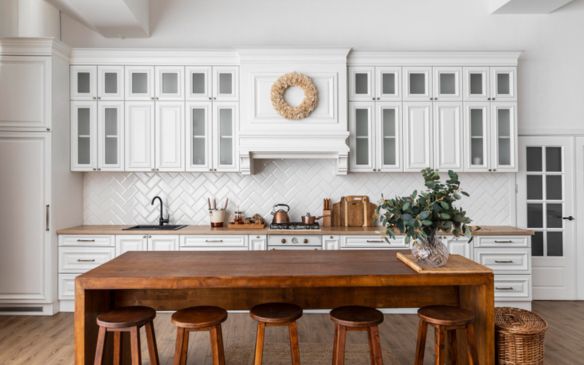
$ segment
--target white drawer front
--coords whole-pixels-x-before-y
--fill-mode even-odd
[[[476,247],[529,247],[530,240],[528,236],[500,236],[496,237],[492,236],[477,236],[476,239]]]
[[[495,289],[495,299],[498,301],[503,301],[507,300],[511,301],[516,300],[531,300],[531,275],[495,275],[494,285]]]
[[[59,247],[59,273],[83,273],[100,265],[114,258],[115,254],[115,249],[111,247]]]
[[[403,238],[404,237],[397,237],[394,239],[389,239],[390,242],[388,243],[383,236],[356,236],[353,235],[349,236],[341,236],[341,249],[403,249],[408,247]]]
[[[230,235],[228,236],[181,236],[181,240],[180,244],[181,248],[183,247],[206,248],[243,248],[247,249],[248,245],[247,236]]]
[[[73,300],[75,296],[75,278],[80,274],[58,274],[59,300]]]
[[[530,255],[527,249],[507,249],[485,248],[477,248],[475,251],[475,261],[492,269],[495,274],[501,273],[514,274],[524,273],[529,274],[531,269],[530,260]]]
[[[59,235],[59,246],[98,246],[111,247],[115,246],[115,236],[111,235],[97,235],[93,236],[77,235]]]

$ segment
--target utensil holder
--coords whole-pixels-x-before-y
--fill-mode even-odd
[[[225,218],[226,214],[224,209],[213,209],[209,211],[210,221],[211,227],[215,228],[219,228],[224,226]]]
[[[328,227],[332,226],[332,211],[330,210],[323,210],[322,217],[323,215],[322,226],[324,227]]]

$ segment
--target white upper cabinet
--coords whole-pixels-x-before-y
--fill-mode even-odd
[[[70,88],[70,96],[72,100],[97,100],[97,84],[96,80],[97,66],[71,66],[70,71],[71,75],[70,79],[71,83]]]
[[[97,168],[97,139],[96,109],[97,103],[93,101],[74,101],[71,105],[71,169],[74,171],[95,171]]]
[[[212,167],[212,142],[211,138],[212,134],[212,103],[208,102],[188,102],[186,112],[187,122],[186,145],[189,147],[185,150],[187,154],[186,159],[187,162],[186,167],[186,171],[211,171]]]
[[[223,171],[228,172],[237,171],[238,167],[238,159],[236,154],[237,148],[238,116],[238,107],[237,103],[231,102],[217,102],[213,104],[213,171]]]
[[[155,167],[154,144],[155,140],[154,115],[154,102],[125,102],[125,143],[124,147],[125,163],[125,171],[153,171]]]
[[[463,70],[463,96],[465,101],[489,101],[491,96],[489,88],[490,82],[490,71],[489,67],[465,67]]]
[[[511,172],[517,171],[517,145],[517,115],[516,104],[512,102],[497,102],[491,104],[491,116],[493,132],[492,133],[492,160],[491,167],[492,171]]]
[[[156,100],[180,101],[185,99],[184,76],[184,66],[155,66],[155,95]]]
[[[464,167],[465,171],[489,171],[491,159],[490,156],[490,137],[491,133],[490,110],[490,103],[486,102],[473,102],[471,103],[464,103],[464,131],[465,139],[464,146],[465,150],[464,157]]]
[[[376,123],[377,145],[376,149],[377,161],[377,170],[386,172],[389,171],[401,171],[403,168],[401,158],[402,152],[402,140],[401,135],[402,129],[401,102],[383,102],[377,103],[376,118]]]
[[[401,67],[349,67],[349,101],[397,101],[401,100]]]
[[[98,66],[97,69],[98,74],[97,79],[97,92],[98,100],[124,100],[124,66]]]
[[[419,171],[425,168],[433,166],[432,161],[433,142],[432,133],[432,102],[403,102],[404,111],[403,116],[404,142],[405,146],[404,151],[404,171]]]
[[[409,101],[427,101],[432,100],[433,96],[432,83],[432,67],[403,67],[404,88],[403,95],[403,99]]]
[[[433,95],[434,101],[458,101],[462,100],[462,67],[433,67]]]
[[[213,100],[220,101],[234,101],[238,100],[239,94],[239,84],[238,67],[225,67],[213,67]]]
[[[349,67],[349,78],[348,82],[349,86],[349,101],[374,101],[376,96],[374,86],[374,67]]]
[[[374,171],[375,167],[374,158],[374,141],[373,137],[374,103],[370,102],[351,102],[349,105],[349,115],[350,141],[350,169],[354,172],[369,172]]]
[[[463,132],[462,109],[462,104],[458,102],[438,102],[434,104],[433,117],[434,121],[433,125],[434,145],[434,168],[441,171],[456,170],[461,171],[463,168]]]
[[[154,100],[155,96],[154,85],[154,66],[125,66],[125,100],[130,101],[139,101]]]
[[[184,142],[184,102],[156,102],[155,144],[155,167],[156,171],[184,171],[184,152],[183,148]]]
[[[376,79],[375,77],[376,97],[376,101],[401,101],[401,74],[402,72],[401,67],[376,67],[375,70]]]
[[[192,101],[211,101],[213,96],[212,93],[212,68],[208,66],[193,66],[191,67],[186,67],[186,83],[187,87],[186,94],[186,99]]]
[[[121,101],[100,101],[98,104],[98,120],[97,124],[98,146],[98,171],[123,171],[124,167],[123,154],[124,127],[123,123],[124,117],[124,103]]]
[[[516,71],[515,67],[490,67],[491,89],[491,100],[496,101],[511,101],[517,99],[516,88],[517,90]]]

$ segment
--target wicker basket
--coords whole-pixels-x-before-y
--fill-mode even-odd
[[[544,363],[544,338],[545,332],[548,326],[547,322],[535,313],[521,309],[506,307],[496,308],[495,314],[497,359],[499,365],[539,365]]]

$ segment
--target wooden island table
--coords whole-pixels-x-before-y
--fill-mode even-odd
[[[326,309],[344,305],[366,305],[379,308],[413,308],[434,304],[457,305],[475,312],[475,326],[479,360],[480,365],[493,365],[495,361],[494,328],[494,278],[491,270],[461,256],[453,255],[446,269],[434,274],[417,273],[396,258],[396,251],[386,250],[362,251],[258,251],[236,252],[128,252],[76,278],[75,311],[75,342],[76,364],[89,364],[93,362],[97,334],[96,315],[115,307],[131,305],[147,305],[159,310],[174,310],[194,305],[217,305],[229,310],[246,310],[259,303],[278,301],[294,302],[306,309]]]

